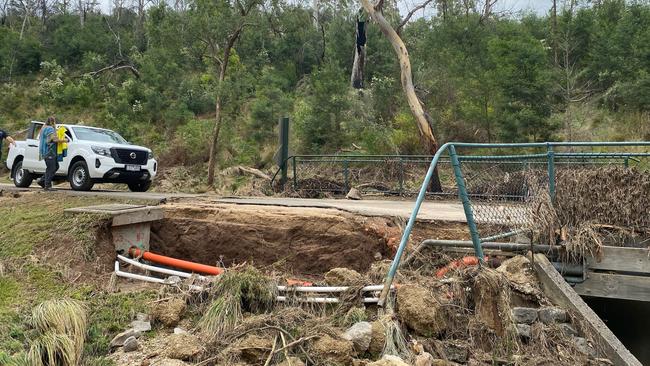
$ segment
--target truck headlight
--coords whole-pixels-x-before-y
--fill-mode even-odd
[[[153,159],[154,157],[153,153],[154,152],[150,151],[148,153],[148,159]]]
[[[109,157],[111,156],[111,152],[110,149],[104,147],[96,146],[91,146],[92,151],[97,154],[100,155]]]

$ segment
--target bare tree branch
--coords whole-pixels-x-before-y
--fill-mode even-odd
[[[402,21],[396,28],[396,30],[397,34],[401,34],[401,32],[403,28],[417,11],[423,9],[434,0],[426,0],[426,1],[415,7],[410,11]]]

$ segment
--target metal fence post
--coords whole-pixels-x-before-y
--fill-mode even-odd
[[[629,167],[629,156],[626,156],[624,160],[624,167],[627,168]]]
[[[350,188],[349,187],[349,162],[346,158],[344,161],[344,180],[346,192],[349,192]]]
[[[466,188],[459,160],[454,145],[449,145],[449,151],[452,165],[457,185],[459,195],[462,202],[469,229],[471,238],[474,246],[475,253],[480,263],[484,263],[484,255],[482,250],[480,237],[478,231],[473,215],[471,204]]]
[[[404,193],[404,170],[403,161],[401,157],[400,157],[398,162],[399,164],[399,194],[401,197]]]
[[[551,145],[547,145],[547,162],[548,168],[549,188],[549,192],[552,202],[554,202],[556,194],[556,185],[555,162],[555,154]]]
[[[280,166],[282,170],[280,183],[283,187],[288,178],[287,175],[288,170],[287,163],[288,165],[289,133],[289,117],[281,117],[280,120],[280,154],[279,156]]]
[[[292,156],[293,172],[293,187],[294,191],[297,190],[298,185],[297,176],[296,160],[296,156]]]

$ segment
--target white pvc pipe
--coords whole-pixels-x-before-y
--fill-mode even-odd
[[[128,258],[121,255],[117,255],[118,259],[124,262],[140,268],[154,272],[157,272],[165,274],[173,275],[185,278],[189,278],[193,276],[193,274],[174,270],[159,267],[145,264]],[[205,276],[196,275],[196,278],[203,281],[207,279]]]
[[[339,303],[340,299],[336,298],[326,297],[302,297],[289,298],[285,296],[277,296],[276,299],[277,301],[284,302],[290,300],[294,300],[299,302],[318,303]],[[379,298],[363,298],[362,301],[364,303],[377,303],[379,300]]]
[[[349,287],[322,287],[300,286],[295,287],[289,286],[278,286],[278,291],[285,291],[308,292],[313,292],[317,293],[324,292],[344,292],[351,288]],[[361,291],[364,292],[381,291],[384,285],[371,285],[361,288]],[[392,286],[391,289],[395,289]]]
[[[120,270],[119,261],[115,261],[115,274],[120,277],[134,279],[149,282],[163,284],[171,284],[165,279],[158,278],[147,276],[126,272]],[[189,288],[190,290],[203,291],[203,286],[190,285]]]

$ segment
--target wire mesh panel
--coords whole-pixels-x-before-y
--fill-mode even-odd
[[[592,235],[593,241],[598,241],[598,231],[603,228],[625,227],[629,231],[643,231],[650,227],[650,219],[645,222],[647,208],[650,203],[650,157],[645,146],[607,148],[587,146],[560,146],[552,148],[538,149],[509,149],[496,152],[492,155],[474,155],[468,154],[459,156],[462,174],[474,219],[480,235],[485,236],[496,224],[510,231],[525,229],[536,230],[544,243],[554,243],[583,235]]]

